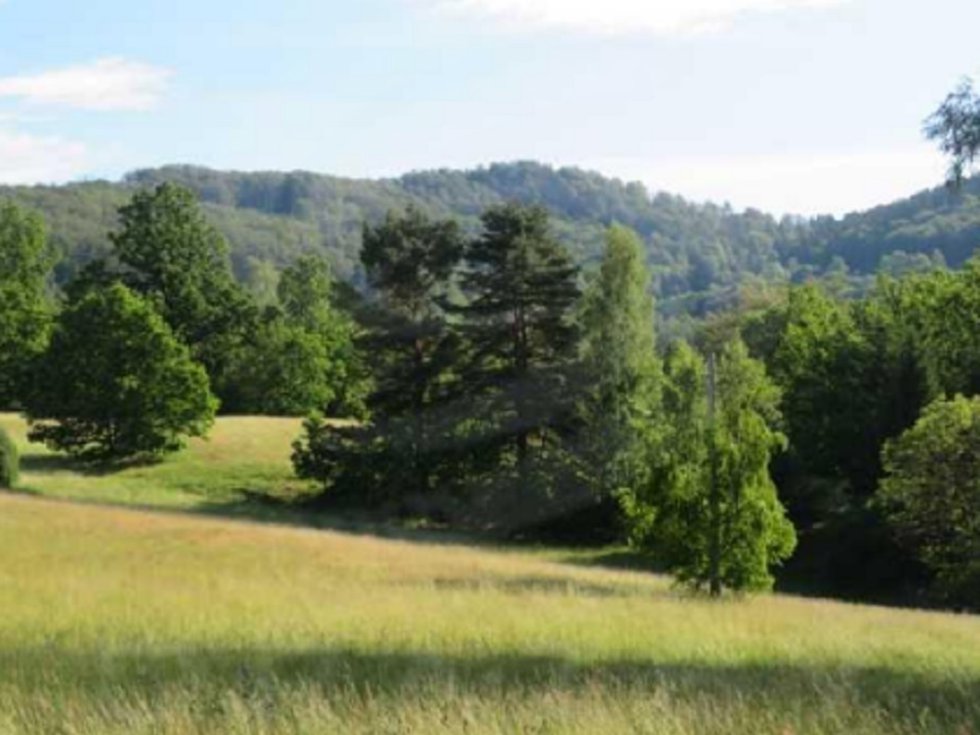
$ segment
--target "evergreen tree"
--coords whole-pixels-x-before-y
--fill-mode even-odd
[[[795,533],[785,514],[768,471],[771,454],[783,444],[783,437],[772,428],[777,418],[778,391],[768,379],[761,364],[751,359],[741,341],[729,343],[718,361],[716,381],[698,354],[683,344],[674,348],[666,363],[663,402],[663,424],[658,429],[649,485],[624,495],[624,507],[631,524],[633,542],[653,552],[681,582],[717,595],[724,587],[735,591],[765,590],[772,587],[771,567],[789,556],[795,545]]]
[[[389,495],[420,496],[429,494],[434,488],[439,462],[437,454],[448,448],[451,423],[443,410],[452,396],[451,372],[458,355],[458,338],[448,327],[444,307],[454,270],[462,254],[464,241],[456,222],[431,220],[418,209],[410,208],[402,213],[393,211],[377,226],[364,225],[361,259],[376,300],[361,313],[366,333],[361,341],[363,352],[369,356],[374,388],[367,401],[371,422],[358,427],[332,427],[314,419],[307,423],[305,439],[298,444],[294,459],[300,472],[334,486],[349,484],[383,486]],[[324,464],[332,464],[336,469],[323,474]],[[362,471],[367,463],[373,467],[369,473]]]
[[[209,392],[206,372],[192,361],[186,347],[179,342],[155,309],[127,288],[119,283],[100,289],[91,290],[65,308],[56,321],[50,344],[38,365],[26,405],[31,439],[84,458],[111,459],[158,455],[180,448],[182,436],[203,436],[212,423],[217,403]]]
[[[462,285],[468,301],[461,312],[473,357],[464,376],[465,386],[475,402],[471,410],[483,423],[475,439],[490,466],[496,465],[498,483],[509,465],[516,469],[515,512],[530,510],[516,506],[532,502],[520,496],[531,492],[533,461],[560,459],[562,435],[570,430],[575,400],[574,378],[578,333],[573,316],[580,294],[577,284],[577,270],[564,247],[551,234],[547,211],[540,207],[508,204],[489,208],[482,217],[483,235],[471,241],[466,251]],[[553,491],[558,467],[553,463],[546,473],[539,473],[533,483],[546,493]]]
[[[36,215],[27,212],[8,202],[0,202],[0,408],[11,408],[20,401],[24,380],[28,377],[32,361],[44,348],[50,320],[50,312],[45,295],[45,283],[50,263],[46,251],[46,235],[42,220]]]
[[[644,469],[643,427],[651,422],[657,409],[661,367],[655,349],[654,306],[650,290],[650,275],[645,263],[643,247],[637,235],[627,228],[613,225],[607,232],[605,253],[598,272],[585,295],[582,317],[583,329],[583,364],[588,387],[583,403],[585,423],[588,427],[589,442],[588,453],[599,493],[608,496],[639,481]]]

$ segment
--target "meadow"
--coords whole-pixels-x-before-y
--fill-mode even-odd
[[[128,468],[111,475],[87,473],[42,449],[25,445],[24,493],[0,497],[0,733],[775,733],[980,733],[980,617],[846,604],[776,595],[714,601],[685,595],[656,574],[573,565],[562,550],[542,552],[434,542],[431,535],[403,539],[202,516],[189,511],[230,507],[253,493],[286,494],[304,491],[289,476],[288,449],[296,424],[266,419],[220,419],[211,442],[198,442],[161,465]],[[22,424],[7,415],[1,421],[23,440]],[[160,507],[153,511],[109,503]]]

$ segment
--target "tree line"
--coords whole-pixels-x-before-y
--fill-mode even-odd
[[[616,222],[634,229],[643,241],[662,323],[662,332],[690,337],[696,328],[695,318],[731,306],[738,288],[755,283],[801,283],[816,279],[843,279],[852,293],[862,295],[873,283],[875,273],[884,270],[895,274],[928,269],[938,261],[958,268],[971,254],[980,234],[980,179],[965,179],[957,192],[940,187],[885,206],[843,217],[776,218],[757,210],[736,211],[726,205],[704,204],[572,168],[554,168],[526,161],[466,171],[429,171],[382,181],[357,181],[303,172],[234,173],[180,165],[134,172],[120,182],[83,182],[63,186],[0,187],[0,195],[44,214],[56,254],[55,281],[62,288],[88,263],[110,254],[105,232],[116,225],[116,211],[138,190],[169,182],[184,185],[198,195],[207,218],[228,239],[233,274],[263,305],[274,303],[278,273],[304,254],[327,257],[336,276],[360,289],[367,285],[359,255],[362,222],[382,222],[386,212],[416,205],[435,218],[455,218],[470,236],[480,229],[480,214],[488,207],[510,201],[541,204],[549,209],[552,226],[577,263],[593,268],[601,258],[605,228]]]

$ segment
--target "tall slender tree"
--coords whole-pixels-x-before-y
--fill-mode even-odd
[[[586,292],[582,311],[583,337],[582,350],[584,371],[588,385],[583,403],[589,438],[587,451],[600,495],[611,496],[618,490],[638,482],[644,468],[643,436],[657,409],[661,378],[661,366],[655,349],[654,304],[650,289],[650,275],[645,263],[643,247],[636,233],[616,224],[607,231],[605,253],[598,272]]]

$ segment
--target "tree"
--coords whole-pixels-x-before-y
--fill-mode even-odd
[[[660,385],[660,364],[655,350],[654,306],[650,290],[650,275],[645,263],[643,247],[634,231],[614,224],[607,232],[605,253],[597,275],[586,292],[582,314],[583,336],[583,362],[588,388],[583,402],[584,416],[591,439],[588,451],[600,494],[609,497],[638,481],[643,471],[643,426],[650,423],[657,408]]]
[[[879,437],[876,422],[878,389],[875,381],[879,358],[858,328],[849,305],[830,297],[816,286],[810,285],[791,290],[785,314],[783,330],[772,359],[771,373],[783,391],[782,411],[786,419],[791,446],[797,451],[807,473],[841,486],[842,491],[858,498],[867,498],[874,490],[879,472],[877,456],[884,437]]]
[[[925,122],[925,132],[927,137],[938,142],[941,151],[951,158],[949,174],[950,181],[957,186],[961,183],[965,173],[972,165],[980,151],[980,96],[974,90],[972,80],[966,79],[952,92],[946,98],[937,110]]]
[[[878,500],[901,541],[915,551],[934,575],[934,591],[939,598],[949,603],[980,607],[980,484],[980,398],[958,395],[951,399],[940,399],[927,406],[918,421],[898,438],[887,443],[883,451],[883,462],[887,473],[880,486]]]
[[[247,294],[235,281],[230,268],[227,243],[214,227],[207,222],[190,190],[165,182],[154,189],[135,192],[130,203],[120,209],[120,229],[110,236],[119,265],[118,272],[108,271],[108,280],[118,279],[155,306],[178,338],[189,346],[193,357],[205,367],[219,396],[233,398],[234,386],[229,385],[225,375],[236,350],[255,323],[256,311]]]
[[[354,323],[332,304],[333,283],[329,268],[324,259],[304,255],[282,273],[278,285],[278,308],[269,308],[232,369],[230,383],[237,386],[242,406],[253,412],[277,415],[307,415],[314,411],[329,411],[334,414],[359,415],[363,410],[364,382],[354,344]]]
[[[217,403],[210,393],[206,372],[191,360],[188,349],[179,342],[154,308],[120,283],[102,289],[90,290],[75,303],[70,303],[57,319],[49,346],[38,365],[26,406],[31,438],[85,459],[110,460],[159,455],[180,448],[182,436],[203,436],[212,423]]]
[[[718,362],[715,387],[702,359],[683,343],[673,349],[666,362],[662,425],[656,429],[658,436],[648,485],[624,496],[624,507],[630,522],[632,542],[653,552],[681,582],[717,595],[725,588],[737,591],[766,590],[774,584],[770,568],[789,557],[795,545],[795,533],[778,499],[768,468],[771,454],[783,445],[784,438],[772,428],[778,417],[778,391],[766,376],[761,364],[751,359],[741,341],[727,345]]]
[[[530,500],[533,460],[559,460],[562,451],[561,436],[569,430],[576,396],[573,381],[579,333],[572,317],[580,295],[576,268],[564,247],[551,234],[547,210],[540,207],[508,204],[491,207],[482,215],[483,233],[468,244],[461,281],[468,301],[461,312],[473,357],[464,375],[465,386],[474,401],[473,411],[484,419],[477,443],[495,462],[504,459],[516,469],[516,490]],[[535,480],[552,484],[558,467],[553,466]]]
[[[45,282],[50,264],[46,250],[46,236],[43,222],[39,216],[27,212],[8,202],[0,202],[0,407],[10,408],[18,402],[33,359],[44,349],[50,321],[50,312],[45,295]]]
[[[355,485],[380,484],[391,495],[427,495],[432,491],[439,462],[436,453],[447,446],[447,432],[451,423],[439,411],[452,398],[450,373],[457,360],[458,337],[448,328],[444,307],[454,270],[463,252],[464,238],[456,222],[432,220],[415,207],[402,212],[390,211],[381,224],[364,226],[361,260],[376,299],[361,313],[366,333],[361,341],[363,351],[370,355],[373,389],[367,400],[370,422],[359,427],[334,427],[315,420],[308,422],[304,439],[298,444],[294,459],[300,472],[333,486],[344,485],[344,478],[356,477]],[[360,469],[366,452],[371,458],[374,480],[368,481]],[[325,462],[334,468],[325,471]]]

